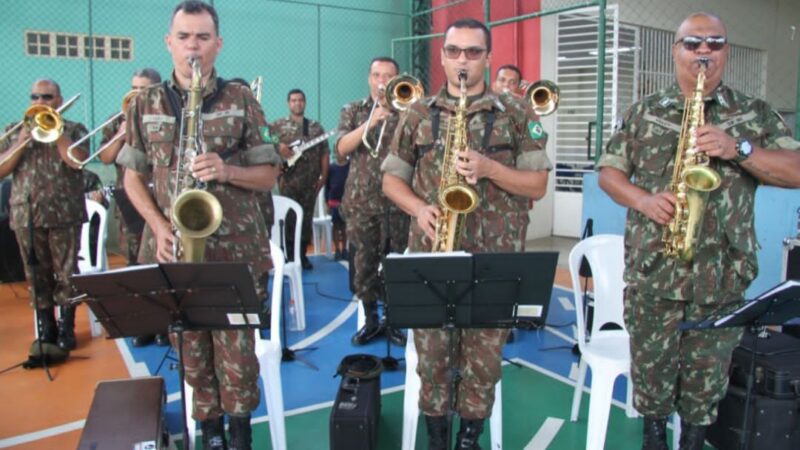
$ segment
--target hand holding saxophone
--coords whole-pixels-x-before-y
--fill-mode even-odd
[[[640,212],[653,221],[661,225],[666,225],[673,219],[675,212],[675,204],[677,200],[676,195],[669,191],[665,191],[652,194],[646,194],[639,197],[634,207],[634,209]]]
[[[228,167],[217,152],[205,152],[196,156],[192,161],[191,167],[192,175],[195,179],[204,182],[216,181],[224,183],[228,181],[230,177]]]
[[[698,128],[696,135],[697,149],[702,152],[704,152],[710,157],[715,157],[724,160],[731,160],[737,157],[736,140],[721,129],[713,125],[706,124]]]
[[[493,160],[474,150],[468,149],[463,156],[459,157],[456,162],[456,170],[459,175],[463,176],[468,184],[475,185],[482,178],[490,178],[493,165]]]
[[[423,204],[419,206],[414,214],[417,224],[423,231],[427,237],[433,240],[436,234],[436,225],[441,213],[441,211],[437,205],[429,204]]]

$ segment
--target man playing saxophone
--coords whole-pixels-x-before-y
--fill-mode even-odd
[[[455,131],[453,140],[465,142],[466,148],[461,149],[454,170],[477,195],[476,208],[464,216],[457,250],[472,252],[521,252],[528,222],[528,199],[540,199],[545,193],[550,163],[545,152],[546,137],[530,106],[513,96],[492,94],[483,79],[484,70],[489,67],[491,55],[491,34],[482,23],[473,19],[463,19],[452,23],[447,29],[441,57],[447,83],[436,95],[418,102],[402,115],[383,166],[383,192],[412,218],[409,236],[409,249],[414,252],[431,252],[441,219],[447,214],[438,201],[444,169],[443,155],[452,152],[445,148],[446,136]],[[499,329],[464,329],[456,332],[458,358],[455,364],[461,371],[461,380],[456,391],[456,412],[462,417],[457,449],[474,449],[494,402],[494,387],[501,374],[501,353],[508,331]],[[420,408],[426,416],[430,449],[447,449],[448,336],[446,330],[415,330],[414,337],[419,356],[417,371],[421,376]],[[450,130],[453,122],[461,122],[461,130]],[[457,107],[463,100],[466,105],[463,109]]]
[[[193,189],[203,190],[199,183],[205,184],[205,190],[218,200],[224,213],[219,228],[207,238],[203,257],[205,261],[233,261],[249,263],[259,297],[264,298],[266,273],[270,266],[265,225],[254,192],[268,190],[275,184],[280,159],[274,146],[264,142],[269,135],[263,112],[248,86],[235,82],[226,82],[217,76],[214,63],[221,46],[217,13],[211,5],[197,1],[186,1],[175,6],[166,43],[172,58],[174,69],[169,81],[141,91],[128,108],[126,143],[116,161],[125,167],[124,186],[132,202],[153,231],[156,259],[160,262],[173,262],[173,244],[176,240],[170,218],[173,203],[189,183]],[[250,413],[259,404],[258,363],[254,353],[254,335],[252,331],[232,330],[185,332],[183,349],[186,381],[194,388],[193,417],[201,423],[204,449],[251,449]],[[190,148],[182,134],[196,137],[198,154],[193,160],[180,155],[180,149]],[[184,111],[196,103],[202,103],[202,114],[187,116]],[[223,422],[225,413],[229,416],[230,442],[226,448]],[[153,195],[144,183],[152,176]]]
[[[680,321],[696,321],[740,298],[757,273],[753,208],[756,187],[760,184],[800,188],[800,142],[794,140],[778,114],[763,101],[749,97],[725,85],[721,80],[729,53],[725,26],[719,17],[706,13],[693,13],[680,24],[672,50],[677,83],[634,104],[617,127],[600,161],[600,186],[618,203],[629,208],[625,236],[625,322],[631,337],[632,373],[636,409],[645,416],[644,449],[667,449],[665,419],[676,410],[682,418],[681,449],[702,449],[706,427],[717,419],[716,405],[726,392],[731,353],[741,337],[741,330],[679,331]],[[696,224],[696,239],[677,236],[687,248],[675,253],[663,240],[664,230],[684,201],[670,187],[688,183],[687,172],[673,174],[677,147],[686,149],[680,162],[693,170],[699,170],[710,183],[718,177],[719,187],[707,192],[690,192],[704,200],[698,217],[691,217],[687,222]],[[686,110],[688,121],[681,121]]]

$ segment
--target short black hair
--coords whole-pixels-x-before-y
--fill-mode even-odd
[[[298,88],[294,88],[289,91],[287,95],[287,102],[288,102],[293,94],[300,94],[303,96],[303,100],[307,100],[306,99],[305,93],[302,90]]]
[[[132,75],[136,77],[141,77],[148,78],[153,83],[161,83],[161,78],[160,73],[155,69],[147,67],[136,70]]]
[[[505,70],[509,70],[515,72],[521,80],[522,79],[522,75],[520,70],[516,65],[510,64],[506,64],[501,66],[496,70],[495,76],[499,75],[500,71]]]
[[[216,35],[219,36],[219,17],[214,7],[207,3],[197,0],[185,0],[177,5],[174,10],[170,22],[170,29],[171,27],[175,16],[180,10],[188,14],[199,14],[203,12],[208,12],[211,16],[213,20]]]
[[[381,57],[376,57],[371,60],[369,67],[370,72],[371,68],[374,63],[379,62],[390,63],[394,65],[396,74],[400,73],[399,65],[396,60],[392,59],[394,58],[383,56],[379,56]]]
[[[484,23],[476,19],[470,18],[464,18],[455,21],[448,26],[445,31],[445,37],[451,28],[455,28],[460,29],[464,28],[475,29],[479,29],[483,31],[485,38],[487,53],[490,53],[492,49],[492,42],[491,33]]]

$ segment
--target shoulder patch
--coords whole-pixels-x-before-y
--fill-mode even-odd
[[[528,128],[529,134],[533,139],[537,139],[541,138],[544,134],[544,129],[539,121],[533,120],[529,121],[527,126]]]
[[[270,133],[269,127],[263,126],[260,128],[260,132],[262,137],[266,144],[267,143],[273,143],[274,141]]]

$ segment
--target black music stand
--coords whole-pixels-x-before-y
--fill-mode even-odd
[[[757,352],[758,336],[759,330],[768,325],[781,325],[790,320],[800,317],[800,280],[788,280],[768,290],[752,300],[746,301],[744,305],[732,312],[714,314],[699,322],[685,322],[680,324],[680,330],[704,330],[737,327],[746,327],[753,332],[754,338],[752,342],[750,368],[746,383],[745,406],[741,430],[731,430],[740,435],[740,449],[745,450],[748,445],[749,422],[748,418],[749,414],[751,395],[755,378],[755,361]]]
[[[548,311],[558,257],[558,252],[469,254],[464,252],[453,253],[391,254],[384,259],[384,271],[387,309],[385,318],[393,328],[433,328],[447,330],[449,366],[448,408],[447,412],[449,447],[452,434],[452,423],[455,412],[455,390],[460,378],[459,369],[455,367],[456,351],[454,340],[456,328],[510,328],[525,324],[543,324]]]
[[[178,357],[184,443],[188,443],[185,396],[183,358],[183,331],[260,328],[269,324],[269,313],[264,302],[258,299],[248,266],[244,263],[211,262],[207,263],[176,263],[133,266],[96,274],[76,275],[70,278],[77,290],[84,293],[77,301],[86,303],[106,330],[109,338],[129,337],[162,332],[165,328],[176,335]]]

